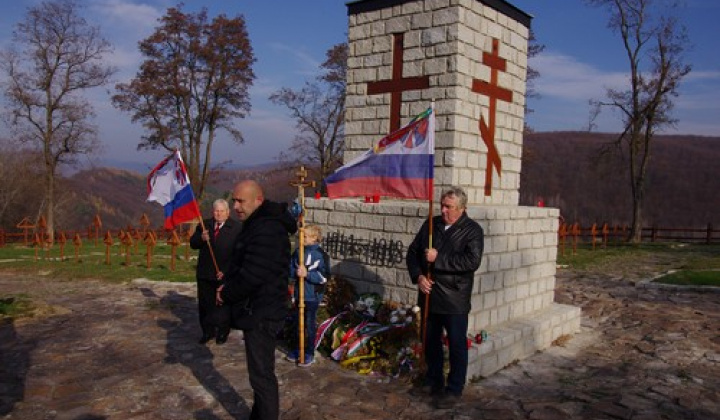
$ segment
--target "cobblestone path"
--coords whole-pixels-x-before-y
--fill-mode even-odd
[[[344,370],[330,360],[321,360],[310,368],[299,368],[283,360],[277,351],[277,369],[281,384],[282,419],[364,420],[403,419],[505,419],[560,420],[564,419],[703,420],[720,419],[720,293],[640,288],[637,275],[584,273],[560,269],[558,274],[557,301],[583,308],[583,330],[548,349],[467,387],[461,404],[450,410],[434,410],[427,400],[409,395],[410,384],[385,378],[363,376]],[[20,275],[0,272],[0,296],[26,294],[42,309],[33,317],[0,324],[0,418],[26,420],[177,419],[247,419],[252,402],[240,332],[234,331],[226,345],[199,346],[194,285],[161,283],[138,280],[122,285],[93,281],[58,281],[46,276]]]

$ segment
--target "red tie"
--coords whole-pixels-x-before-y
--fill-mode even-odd
[[[219,233],[219,232],[221,225],[220,223],[216,223],[214,233],[214,239],[216,239]]]

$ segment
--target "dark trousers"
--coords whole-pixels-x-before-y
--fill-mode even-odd
[[[314,344],[317,332],[317,313],[319,305],[319,302],[315,301],[306,301],[304,311],[305,352],[305,356],[313,356],[315,348]],[[294,331],[293,338],[290,348],[293,350],[297,350],[299,346],[299,308],[297,308],[296,316],[294,318]]]
[[[468,314],[436,314],[430,313],[427,320],[427,331],[425,353],[427,369],[426,383],[434,389],[443,389],[447,392],[456,395],[461,395],[466,381],[468,360],[467,340]],[[450,369],[446,382],[443,370],[444,359],[443,350],[443,329],[447,333],[449,352],[449,363]]]
[[[283,321],[276,321],[260,320],[254,328],[245,330],[243,334],[245,343],[247,364],[249,380],[254,394],[254,402],[250,416],[250,420],[275,420],[279,418],[279,391],[277,378],[275,372],[275,351],[277,335],[283,325]]]
[[[231,307],[228,305],[216,306],[216,292],[219,282],[212,280],[197,280],[197,293],[199,320],[204,335],[207,333],[214,334],[217,327],[217,334],[225,334],[229,333],[230,327],[230,317]]]

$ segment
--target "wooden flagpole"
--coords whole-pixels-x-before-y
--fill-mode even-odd
[[[428,223],[429,227],[428,234],[428,248],[433,248],[433,212],[434,190],[434,176],[431,176],[428,181],[429,192],[428,207]],[[424,307],[422,313],[422,362],[421,364],[426,367],[425,352],[427,341],[427,321],[429,314],[430,292],[425,295]],[[431,265],[428,261],[428,273],[426,277],[430,281],[432,281]],[[431,103],[432,118],[435,118],[434,112],[434,99]],[[434,147],[433,149],[433,167],[434,165]],[[432,128],[434,131],[434,126]]]

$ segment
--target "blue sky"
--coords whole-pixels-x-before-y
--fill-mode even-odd
[[[329,0],[300,1],[296,0],[197,1],[185,0],[185,11],[195,11],[205,5],[211,16],[224,12],[228,16],[244,14],[257,61],[255,71],[257,78],[251,92],[252,110],[250,116],[237,124],[247,140],[241,147],[221,137],[215,148],[215,161],[232,159],[233,163],[244,165],[269,162],[290,144],[294,134],[294,122],[288,117],[286,109],[268,102],[268,96],[282,87],[300,88],[304,82],[318,75],[318,66],[325,60],[325,52],[333,45],[347,40],[347,7],[345,1]],[[606,27],[607,17],[603,10],[585,6],[581,0],[509,0],[512,4],[534,16],[532,25],[539,42],[546,46],[546,51],[530,63],[542,74],[535,87],[542,97],[529,103],[535,111],[528,118],[529,124],[539,131],[582,130],[588,126],[588,100],[602,98],[606,87],[622,86],[627,68],[619,38]],[[720,13],[720,2],[713,0],[685,0],[686,7],[678,10],[687,25],[694,48],[687,56],[687,62],[693,65],[693,70],[681,87],[681,96],[677,99],[675,116],[680,119],[677,133],[720,136],[720,56],[714,46],[720,36],[716,20]],[[158,18],[178,2],[163,0],[85,0],[84,16],[91,24],[99,26],[104,35],[115,46],[115,53],[107,60],[119,68],[115,82],[125,82],[134,75],[142,58],[137,50],[137,43],[152,32]],[[104,149],[95,161],[122,164],[129,162],[153,164],[163,156],[162,152],[136,152],[136,146],[143,129],[130,123],[130,116],[114,109],[109,100],[109,87],[90,94],[98,116],[95,122],[99,127]],[[21,19],[29,6],[38,4],[39,0],[3,1],[0,9],[0,47],[6,47],[15,23]],[[617,131],[619,126],[614,115],[606,112],[598,121],[598,131]],[[7,128],[0,125],[0,136],[6,136]]]

